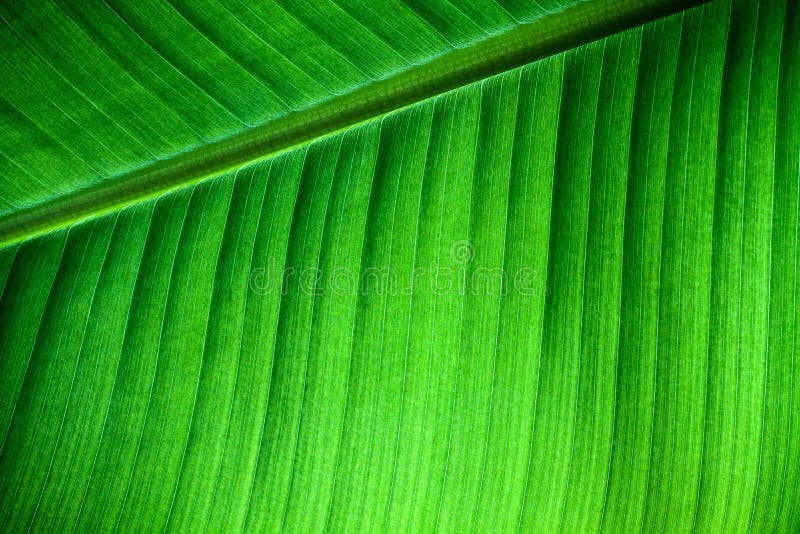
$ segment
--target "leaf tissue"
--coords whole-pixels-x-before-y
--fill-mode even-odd
[[[794,0],[462,0],[293,0],[243,1],[11,0],[0,6],[0,529],[9,532],[799,532],[800,522],[800,386],[798,280],[800,220],[800,10]]]

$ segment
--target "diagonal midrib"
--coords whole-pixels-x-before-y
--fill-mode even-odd
[[[84,219],[104,214],[241,166],[247,163],[313,140],[470,83],[702,3],[707,0],[598,0],[586,1],[491,37],[471,46],[451,51],[429,61],[301,110],[164,160],[159,160],[89,187],[71,192],[13,212],[0,218],[0,246],[58,229]]]

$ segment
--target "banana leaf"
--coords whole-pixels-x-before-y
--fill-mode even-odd
[[[432,532],[798,532],[800,525],[800,365],[794,364],[798,341],[798,236],[800,232],[800,11],[793,0],[715,0],[702,4],[656,0],[445,0],[100,1],[43,0],[0,5],[0,525],[7,532]]]

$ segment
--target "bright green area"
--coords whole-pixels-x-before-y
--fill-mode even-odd
[[[0,250],[0,526],[6,531],[417,532],[797,532],[800,527],[800,367],[795,362],[800,311],[797,305],[800,159],[800,14],[791,0],[717,1],[475,83],[230,173],[94,220]]]

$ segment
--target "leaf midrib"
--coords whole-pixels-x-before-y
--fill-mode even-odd
[[[598,0],[583,2],[479,42],[471,46],[451,51],[429,61],[322,102],[164,160],[157,161],[93,185],[15,211],[0,218],[0,246],[56,230],[81,220],[102,215],[239,167],[248,163],[337,132],[473,82],[702,3],[708,0]]]

